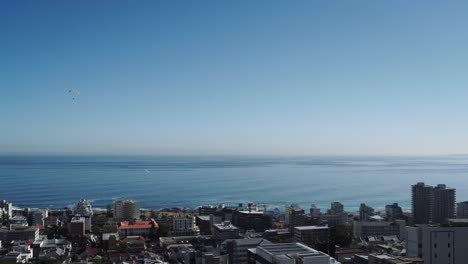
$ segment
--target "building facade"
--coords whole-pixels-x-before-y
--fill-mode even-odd
[[[464,202],[457,203],[457,216],[455,217],[462,219],[467,219],[468,217],[468,201],[464,201]]]
[[[188,216],[184,217],[174,217],[172,220],[172,225],[171,230],[169,233],[170,236],[188,236],[197,235],[200,233],[199,229],[195,224],[195,217],[191,216]]]
[[[353,236],[356,238],[362,238],[372,236],[391,236],[393,235],[399,237],[401,236],[401,230],[405,228],[405,224],[403,220],[403,222],[371,222],[357,221],[353,221]]]
[[[85,232],[91,232],[91,225],[92,221],[93,211],[92,207],[89,201],[85,199],[80,199],[74,208],[73,207],[72,217],[77,217],[82,218],[84,219],[85,227]]]
[[[214,240],[218,243],[220,243],[228,239],[235,239],[239,237],[239,229],[228,221],[224,221],[223,223],[213,225],[213,233],[212,235]]]
[[[222,245],[222,249],[224,253],[228,254],[229,258],[229,264],[247,264],[248,259],[247,258],[248,249],[256,247],[260,245],[271,244],[271,242],[265,239],[261,238],[253,238],[249,239],[234,239],[226,240]]]
[[[298,226],[300,227],[295,227],[294,232],[294,241],[299,242],[313,248],[318,248],[318,246],[328,245],[326,246],[328,249],[329,239],[329,226]]]
[[[140,217],[140,210],[139,203],[136,201],[132,199],[124,199],[122,200],[118,200],[113,202],[113,216],[115,221],[129,221],[133,220],[141,218]]]
[[[292,235],[294,232],[294,228],[297,226],[303,226],[306,224],[304,223],[305,217],[305,213],[304,209],[300,208],[291,208],[289,211],[289,231]]]
[[[433,190],[433,198],[432,221],[434,223],[445,223],[447,219],[455,218],[455,189],[451,188],[447,188],[445,184],[438,184]]]
[[[387,205],[385,206],[386,218],[387,221],[394,221],[399,219],[403,219],[404,217],[402,209],[398,204],[399,203],[392,203],[394,204]]]
[[[245,210],[241,211],[233,211],[232,216],[232,224],[244,230],[253,230],[257,232],[263,232],[268,229],[272,228],[272,220],[271,216],[267,215],[263,211],[251,210]]]
[[[133,222],[125,221],[120,222],[118,225],[118,229],[119,235],[124,237],[131,236],[141,236],[148,237],[151,233],[152,232],[156,232],[159,227],[157,222],[153,219],[152,218],[149,220],[145,221],[141,220],[137,220]]]
[[[432,190],[433,190],[432,186],[425,185],[422,181],[412,186],[412,212],[415,225],[416,224],[426,224],[430,222],[432,217],[432,210],[433,194]]]
[[[374,210],[372,207],[368,206],[364,203],[362,203],[360,204],[359,213],[359,220],[362,221],[369,221],[369,218],[374,215]]]
[[[437,263],[452,264],[467,263],[468,257],[468,252],[467,248],[468,242],[468,227],[444,227],[425,225],[421,225],[419,226],[410,226],[406,227],[407,231],[407,256],[413,256],[422,258],[425,264],[439,264]]]

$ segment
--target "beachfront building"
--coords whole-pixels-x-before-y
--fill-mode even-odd
[[[129,221],[137,219],[141,218],[140,217],[140,207],[138,202],[132,199],[125,199],[121,200],[118,200],[113,202],[113,216],[115,221]]]
[[[85,199],[80,199],[72,211],[72,217],[76,217],[84,219],[85,228],[85,232],[91,232],[91,219],[93,214],[93,210],[91,205],[89,201]]]
[[[461,202],[457,203],[457,213],[456,217],[462,219],[468,219],[468,201],[463,201],[465,202]]]
[[[6,200],[0,200],[0,219],[5,218],[3,219],[7,219],[10,217],[12,217],[13,213],[13,207],[12,203]]]
[[[445,184],[438,184],[433,190],[433,198],[432,221],[434,223],[445,223],[449,219],[455,218],[455,188],[447,188]]]
[[[432,211],[433,194],[432,190],[432,186],[426,185],[422,182],[420,182],[412,186],[412,211],[415,224],[426,224],[431,221]]]

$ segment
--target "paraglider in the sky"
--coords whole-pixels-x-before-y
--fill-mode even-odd
[[[75,101],[76,97],[80,95],[80,90],[75,89],[71,89],[69,91],[68,89],[68,93],[71,95],[72,95],[72,100]]]

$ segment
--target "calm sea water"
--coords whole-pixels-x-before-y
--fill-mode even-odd
[[[242,202],[255,201],[259,206],[264,204],[269,208],[277,208],[284,209],[285,205],[295,202],[307,208],[312,203],[322,208],[328,208],[331,201],[341,201],[350,212],[356,210],[362,202],[379,209],[390,203],[397,202],[404,208],[410,208],[410,185],[420,181],[434,185],[442,182],[457,189],[457,201],[468,200],[468,156],[428,157],[323,157],[291,158],[213,157],[66,157],[1,156],[0,161],[0,199],[6,199],[21,207],[59,208],[72,205],[81,197],[90,199],[95,207],[104,207],[116,199],[123,197],[130,197],[138,200],[143,208],[185,207],[192,208],[205,204],[215,204],[223,203],[233,205]]]

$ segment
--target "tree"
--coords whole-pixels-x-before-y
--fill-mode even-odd
[[[151,221],[151,226],[148,239],[155,241],[154,240],[158,239],[157,238],[158,231],[155,225],[154,221]]]
[[[159,223],[159,230],[158,228],[157,233],[158,237],[164,237],[168,235],[169,229],[169,225],[166,223]]]
[[[338,225],[336,226],[331,228],[330,236],[330,240],[336,245],[342,247],[346,247],[350,245],[352,241],[352,234],[351,229],[349,226],[345,225]]]
[[[106,217],[109,218],[113,217],[113,215],[112,208],[110,204],[108,204],[106,208]]]

